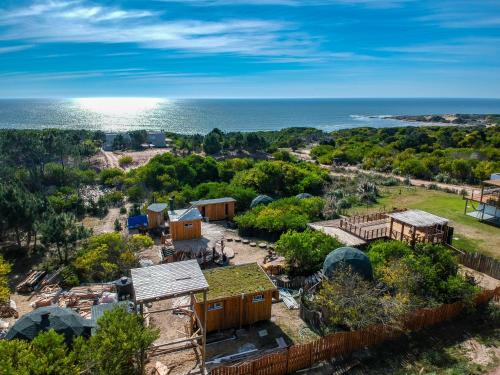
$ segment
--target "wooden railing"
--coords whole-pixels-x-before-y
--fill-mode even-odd
[[[386,227],[373,229],[366,229],[351,222],[343,219],[341,219],[339,225],[340,228],[356,236],[366,240],[370,240],[387,237],[388,230]]]
[[[316,363],[349,354],[360,349],[377,345],[385,341],[397,338],[403,335],[408,331],[417,331],[445,321],[455,317],[463,311],[465,306],[461,303],[445,304],[433,309],[419,309],[404,319],[403,327],[399,329],[381,325],[375,325],[356,331],[334,333],[309,343],[291,346],[283,350],[241,363],[230,366],[221,366],[211,370],[210,375],[284,375],[312,367]],[[493,290],[485,291],[476,297],[475,304],[483,304],[491,299],[500,297],[500,287]]]

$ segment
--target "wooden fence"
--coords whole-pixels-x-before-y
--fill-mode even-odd
[[[291,346],[283,350],[241,363],[230,366],[222,366],[211,370],[210,375],[283,375],[312,367],[316,363],[349,354],[360,349],[377,345],[385,341],[398,338],[408,331],[417,331],[445,321],[457,316],[464,309],[464,305],[460,303],[445,304],[433,309],[420,309],[408,316],[403,323],[402,330],[380,325],[371,326],[361,330],[349,332],[340,332],[329,335],[309,343]],[[485,291],[476,297],[476,304],[482,304],[495,297],[500,296],[500,286],[494,290]]]
[[[475,270],[486,274],[496,279],[500,279],[500,261],[496,259],[487,256],[479,253],[464,253],[459,255],[459,262],[465,266]]]

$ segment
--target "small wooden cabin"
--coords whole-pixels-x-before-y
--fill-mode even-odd
[[[150,229],[161,227],[165,226],[165,211],[168,205],[165,203],[154,203],[149,205],[147,209],[148,227]]]
[[[225,197],[221,198],[202,200],[190,202],[190,204],[198,208],[202,216],[207,218],[212,221],[228,219],[232,219],[235,214],[235,207],[236,199],[229,197]]]
[[[199,211],[196,207],[189,207],[191,208],[176,210],[169,210],[168,213],[170,234],[173,241],[177,241],[184,240],[197,239],[201,238],[201,225],[202,217]]]
[[[210,269],[203,272],[209,286],[207,301],[208,306],[206,331],[210,332],[232,328],[237,328],[260,321],[271,319],[272,299],[279,297],[277,288],[257,262],[243,265],[232,266]],[[202,294],[196,294],[194,302],[196,313],[201,315],[204,307]]]

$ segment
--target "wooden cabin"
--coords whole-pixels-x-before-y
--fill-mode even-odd
[[[202,216],[196,207],[191,207],[186,209],[172,210],[168,210],[168,215],[169,221],[168,221],[171,239],[175,241],[195,239],[201,238],[201,234]]]
[[[224,197],[222,198],[201,200],[197,201],[189,202],[194,206],[198,208],[201,214],[205,218],[207,218],[211,221],[221,220],[228,219],[232,219],[235,214],[235,207],[236,199],[229,197]]]
[[[149,205],[147,209],[148,227],[150,229],[161,227],[165,226],[165,211],[168,205],[165,203],[154,203]]]
[[[271,318],[272,299],[279,297],[277,288],[257,262],[243,265],[232,266],[210,269],[203,272],[209,286],[207,301],[207,318],[206,331],[210,332],[232,328],[238,328]],[[194,306],[197,314],[201,314],[204,308],[202,294],[196,294]]]

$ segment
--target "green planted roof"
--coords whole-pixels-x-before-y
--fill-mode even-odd
[[[216,268],[202,271],[209,285],[207,300],[211,301],[236,296],[243,294],[249,294],[277,289],[267,275],[257,263],[250,263],[248,264]],[[196,296],[197,301],[201,302],[203,299],[203,294],[199,292]]]

